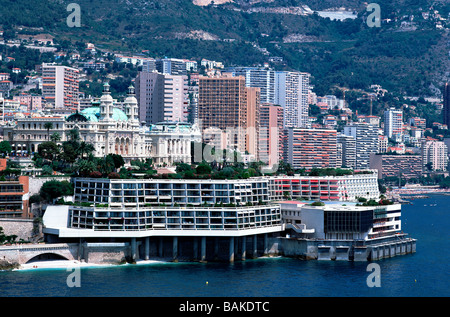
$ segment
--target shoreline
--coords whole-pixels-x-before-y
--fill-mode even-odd
[[[57,269],[90,268],[121,267],[119,266],[132,265],[129,263],[117,264],[95,263],[89,263],[83,262],[76,260],[48,260],[46,261],[38,261],[30,263],[25,264],[21,264],[19,268],[14,269],[11,271],[25,271],[45,269]],[[154,260],[139,260],[132,264],[135,265],[161,264],[170,263],[170,262]]]
[[[114,264],[98,263],[89,263],[83,262],[76,260],[49,260],[45,261],[38,261],[30,263],[20,265],[20,267],[7,271],[32,271],[36,270],[57,269],[63,269],[65,270],[77,268],[110,268],[115,267],[134,266],[145,265],[168,264],[176,264],[199,263],[206,263],[208,262],[192,261],[182,261],[176,262],[168,260],[138,260],[133,263]],[[278,258],[282,258],[284,257],[279,255],[277,256],[262,256],[254,259]]]
[[[414,195],[429,194],[450,195],[450,189],[438,188],[417,187],[415,188],[404,188],[403,186],[403,188],[391,190],[386,192],[387,195]]]

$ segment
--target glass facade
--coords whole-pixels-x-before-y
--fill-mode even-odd
[[[359,211],[351,210],[324,210],[324,231],[327,233],[363,233],[368,231],[372,228],[373,222],[373,210],[363,210]]]
[[[114,230],[126,231],[141,230],[165,230],[163,229],[182,230],[190,229],[195,230],[237,230],[268,227],[269,226],[279,226],[281,223],[281,214],[279,206],[269,205],[264,207],[260,206],[232,208],[197,207],[192,209],[178,208],[156,208],[139,210],[135,211],[129,210],[117,210],[97,208],[90,208],[73,206],[70,208],[69,223],[69,227],[74,228],[115,231]]]
[[[269,205],[268,182],[262,179],[242,180],[205,180],[201,181],[193,180],[121,180],[99,179],[80,179],[74,179],[75,189],[75,203],[70,208],[69,227],[99,230],[120,230],[124,231],[143,230],[236,230],[258,228],[281,225],[281,214],[280,205]]]

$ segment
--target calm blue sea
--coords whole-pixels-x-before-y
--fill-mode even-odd
[[[413,205],[404,205],[402,213],[403,231],[417,239],[416,253],[377,261],[380,266],[381,287],[368,287],[366,280],[370,273],[366,270],[369,263],[332,261],[306,261],[284,258],[264,258],[231,264],[227,263],[170,263],[81,269],[80,287],[68,287],[66,281],[69,274],[65,269],[49,269],[0,272],[0,297],[446,297],[450,295],[449,262],[450,196],[430,195],[430,198],[413,200]]]

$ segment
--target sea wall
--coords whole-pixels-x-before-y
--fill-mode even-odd
[[[291,238],[280,238],[282,247],[282,255],[289,257],[294,257],[309,260],[317,260],[372,261],[402,255],[416,253],[416,240],[410,238],[399,240],[391,240],[393,238],[381,239],[375,243],[371,243],[363,245],[355,245],[355,242],[350,240],[314,240]]]
[[[75,260],[87,263],[98,264],[110,264],[115,265],[140,260],[183,261],[238,261],[261,256],[273,256],[281,254],[281,241],[277,237],[259,236],[256,241],[251,237],[242,237],[233,239],[216,237],[206,239],[203,248],[201,242],[201,237],[176,237],[176,244],[174,244],[174,237],[156,237],[145,239],[132,239],[128,241],[106,242],[94,242],[64,243],[54,240],[35,244],[29,243],[0,246],[0,269],[11,269],[27,263],[38,261],[61,260]],[[206,254],[202,260],[202,252]],[[231,240],[233,247],[230,252]]]
[[[127,262],[131,254],[130,249],[130,243],[81,243],[80,246],[80,260],[87,262],[85,263],[106,264],[121,264]]]

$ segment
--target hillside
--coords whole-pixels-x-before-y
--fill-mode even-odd
[[[157,57],[167,56],[180,58],[199,59],[203,58],[222,61],[227,65],[257,65],[268,61],[271,56],[283,57],[284,62],[271,65],[279,69],[295,69],[312,73],[316,92],[320,95],[328,93],[336,86],[347,87],[353,89],[364,89],[373,84],[379,84],[393,92],[414,96],[427,96],[438,95],[444,81],[449,80],[449,29],[437,29],[433,20],[422,19],[421,12],[429,12],[431,3],[437,3],[432,7],[447,17],[450,10],[450,4],[444,1],[412,0],[379,1],[383,19],[390,18],[391,23],[383,23],[382,28],[369,28],[363,21],[366,14],[363,0],[278,0],[270,1],[248,0],[237,0],[219,5],[196,5],[193,0],[80,0],[82,27],[70,28],[66,26],[67,6],[72,0],[35,0],[31,9],[27,0],[0,0],[0,7],[9,9],[0,11],[0,25],[8,36],[12,31],[29,32],[31,27],[40,27],[42,31],[52,34],[58,43],[67,40],[74,44],[78,42],[91,42],[101,49],[133,55],[147,49],[149,56]],[[298,6],[305,4],[314,10],[344,7],[359,12],[355,20],[335,21],[322,18],[316,14],[303,15],[268,13],[246,13],[246,9],[253,7],[275,7]],[[414,28],[404,28],[410,21],[410,14],[414,14]],[[25,27],[18,31],[17,26]]]

